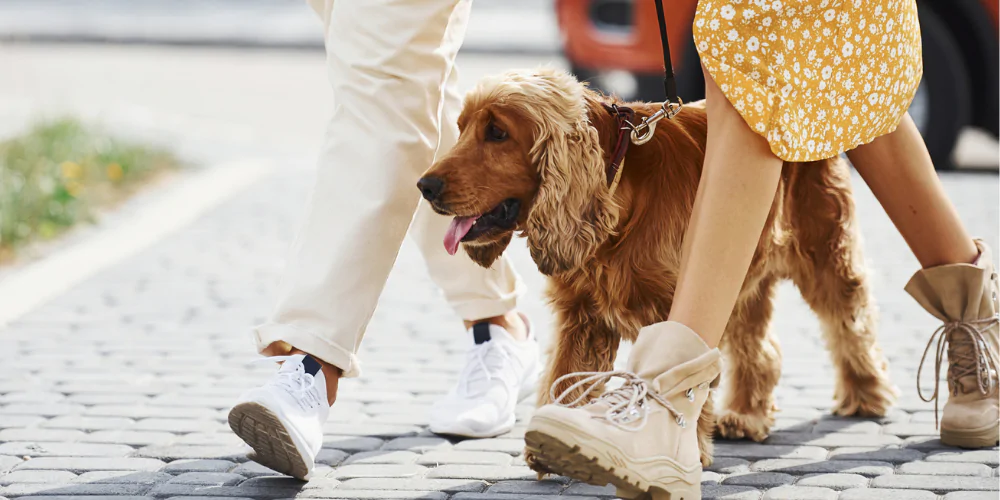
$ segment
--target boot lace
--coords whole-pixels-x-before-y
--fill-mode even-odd
[[[550,397],[559,406],[574,408],[604,401],[608,406],[603,417],[618,428],[628,431],[639,431],[645,427],[650,408],[647,400],[651,399],[665,408],[674,418],[676,423],[682,427],[686,426],[684,415],[680,412],[664,397],[650,390],[645,380],[631,372],[619,370],[608,372],[581,372],[564,375],[555,381],[550,389]],[[609,390],[594,400],[588,400],[589,394],[616,377],[624,379],[624,384],[617,388]],[[564,382],[578,378],[582,379],[573,384],[557,396],[555,392],[557,386]],[[566,401],[571,393],[582,388],[581,394],[570,401]],[[691,400],[693,392],[689,389],[688,396]]]
[[[935,421],[938,426],[939,391],[941,366],[947,350],[949,354],[949,369],[946,379],[954,384],[953,394],[957,394],[961,377],[975,376],[980,393],[986,395],[992,392],[996,386],[997,367],[994,360],[997,354],[985,339],[984,333],[1000,321],[1000,314],[988,318],[966,321],[947,322],[935,331],[929,340],[918,366],[917,383],[918,395],[924,402],[935,402]],[[936,337],[936,347],[934,389],[929,398],[925,397],[920,384],[922,369]]]

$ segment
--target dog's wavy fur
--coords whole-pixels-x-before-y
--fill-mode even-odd
[[[682,240],[692,209],[705,151],[707,117],[701,104],[686,105],[674,119],[660,121],[652,142],[629,148],[620,184],[612,195],[604,173],[618,134],[616,122],[602,105],[617,102],[633,107],[640,118],[656,112],[659,104],[623,103],[592,91],[568,74],[551,69],[511,72],[484,80],[467,96],[460,122],[459,144],[426,172],[445,181],[445,190],[436,206],[440,212],[463,216],[484,213],[510,197],[523,202],[516,230],[526,236],[531,255],[541,272],[549,276],[548,297],[558,317],[546,374],[540,386],[539,405],[549,402],[549,385],[560,376],[573,371],[611,371],[620,340],[634,341],[641,326],[667,320],[680,266]],[[775,286],[780,279],[792,279],[820,320],[824,337],[836,369],[834,413],[841,415],[883,416],[897,395],[886,374],[886,361],[876,341],[876,307],[871,296],[858,233],[847,165],[837,158],[822,161],[784,164],[779,190],[722,342],[726,365],[724,393],[716,419],[710,403],[698,423],[703,463],[710,463],[712,430],[724,437],[764,440],[774,422],[774,389],[779,381],[782,353],[777,340],[769,329]],[[514,231],[507,230],[462,244],[471,257],[483,266],[490,266],[502,253]],[[488,141],[483,130],[491,122],[508,133],[506,141]]]

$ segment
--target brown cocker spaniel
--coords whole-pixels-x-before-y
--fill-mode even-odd
[[[701,103],[686,105],[676,117],[660,121],[649,144],[629,147],[617,189],[612,192],[606,174],[620,130],[610,104],[633,107],[639,119],[658,110],[659,104],[624,103],[592,91],[568,74],[547,68],[535,71],[513,72],[485,79],[467,95],[459,123],[461,134],[457,145],[427,171],[418,186],[438,213],[455,217],[445,237],[445,247],[454,254],[460,243],[475,262],[488,267],[502,254],[515,232],[524,235],[538,269],[550,278],[548,295],[558,317],[546,373],[539,389],[539,405],[549,402],[549,384],[570,372],[611,370],[620,340],[634,341],[641,326],[667,320],[680,264],[682,240],[692,209],[705,152],[707,116]],[[876,307],[870,293],[854,211],[848,165],[836,158],[822,161],[784,164],[780,186],[740,295],[722,341],[726,367],[722,407],[716,418],[709,403],[698,422],[704,463],[710,463],[713,428],[723,437],[764,440],[774,422],[775,401],[772,393],[779,379],[782,353],[769,325],[775,286],[780,279],[791,279],[818,317],[837,372],[834,412],[841,415],[883,416],[897,395],[886,373],[886,362],[876,340]]]

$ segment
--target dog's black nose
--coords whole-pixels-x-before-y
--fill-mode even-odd
[[[442,193],[444,186],[444,181],[437,177],[428,176],[420,179],[417,184],[418,189],[420,190],[424,198],[428,201],[435,201]]]

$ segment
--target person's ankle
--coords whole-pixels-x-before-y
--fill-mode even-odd
[[[526,340],[528,335],[528,327],[524,320],[516,310],[512,310],[503,315],[470,321],[464,321],[466,329],[470,328],[477,323],[486,322],[499,326],[504,329],[516,340]]]
[[[313,357],[320,365],[326,381],[327,396],[328,404],[331,406],[335,403],[338,391],[339,381],[343,374],[341,369],[322,360],[314,356]],[[278,341],[271,344],[262,351],[262,355],[270,357],[297,354],[310,354],[282,341]]]

